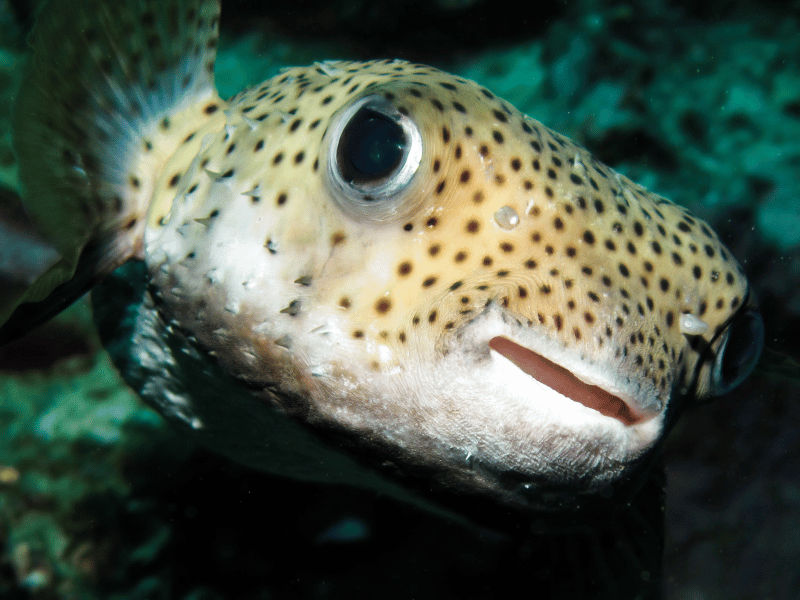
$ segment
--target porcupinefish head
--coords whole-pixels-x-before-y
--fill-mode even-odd
[[[250,400],[229,410],[274,412],[388,473],[423,478],[436,486],[530,509],[574,507],[585,497],[624,478],[653,451],[684,401],[726,393],[747,376],[761,352],[762,323],[742,269],[706,223],[597,161],[588,151],[525,115],[478,84],[430,67],[401,61],[329,62],[289,70],[223,103],[212,91],[208,67],[216,41],[216,5],[206,1],[182,15],[183,31],[202,48],[179,68],[184,87],[151,112],[126,108],[128,139],[108,142],[110,118],[96,107],[122,105],[108,85],[87,90],[102,101],[79,104],[84,146],[56,156],[82,165],[82,178],[105,181],[91,197],[104,209],[85,238],[119,258],[105,261],[114,266],[131,256],[146,262],[154,312],[170,331],[179,331],[201,355],[212,359]],[[138,389],[162,408],[179,402],[189,412],[198,400],[184,394],[172,403],[166,390],[139,380]],[[97,147],[124,143],[124,159],[105,167]],[[39,140],[23,133],[19,143],[22,169]],[[224,413],[227,398],[217,393],[206,401]],[[111,80],[123,66],[110,65],[97,81]],[[76,114],[73,98],[61,103],[64,113]],[[156,358],[153,372],[169,367]],[[141,14],[132,21],[150,25]]]

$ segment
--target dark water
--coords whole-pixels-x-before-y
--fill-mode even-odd
[[[599,534],[542,535],[466,527],[369,492],[309,485],[254,473],[180,440],[124,387],[100,349],[85,302],[0,354],[0,598],[439,598],[572,597],[718,599],[800,598],[800,405],[797,372],[786,356],[800,358],[796,334],[800,326],[800,8],[776,3],[712,2],[701,7],[681,2],[517,4],[477,0],[387,3],[329,2],[223,3],[223,40],[216,73],[225,96],[275,73],[279,67],[329,58],[401,57],[429,63],[480,81],[527,113],[587,146],[602,160],[710,221],[747,271],[763,308],[768,351],[760,369],[731,395],[686,413],[664,445],[665,489],[657,465],[631,513]],[[4,17],[0,117],[5,135],[30,3],[13,2],[18,19]],[[14,166],[6,135],[0,145],[3,211],[13,204]],[[0,282],[6,291],[19,280],[6,275]]]

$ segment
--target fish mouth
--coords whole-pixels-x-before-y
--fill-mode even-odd
[[[488,344],[490,348],[507,359],[524,372],[556,392],[605,416],[616,419],[628,426],[644,422],[650,417],[634,410],[623,400],[598,386],[584,382],[567,369],[503,336],[495,336],[489,340]]]

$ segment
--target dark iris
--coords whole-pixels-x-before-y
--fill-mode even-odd
[[[407,141],[402,129],[397,123],[385,115],[368,108],[362,108],[352,118],[344,130],[340,139],[338,149],[338,161],[341,175],[345,181],[356,183],[378,183],[392,173],[401,162]]]
[[[726,391],[739,384],[750,372],[758,359],[763,346],[764,330],[763,322],[759,313],[750,311],[746,313],[731,323],[720,364],[720,384]]]

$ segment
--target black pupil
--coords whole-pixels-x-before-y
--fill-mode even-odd
[[[763,342],[763,325],[759,314],[747,313],[740,319],[732,323],[722,359],[720,374],[724,385],[729,385],[745,374],[742,370],[753,366],[760,353]]]
[[[362,108],[353,117],[343,131],[338,148],[338,161],[342,177],[348,182],[359,183],[377,183],[391,174],[400,164],[406,144],[406,139],[401,127],[389,117],[369,108]]]

